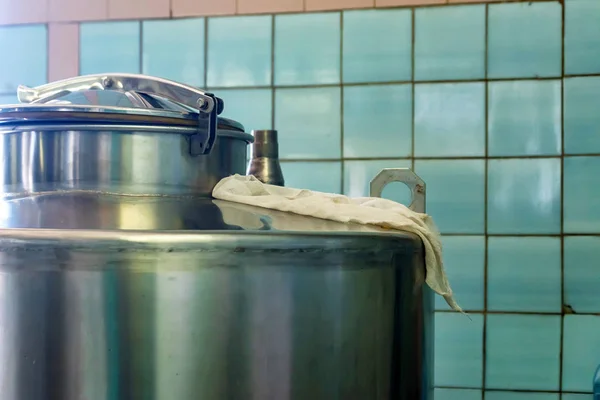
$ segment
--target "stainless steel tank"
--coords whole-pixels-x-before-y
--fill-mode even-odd
[[[224,106],[216,96],[158,78],[121,74],[82,77],[33,89],[20,88],[20,100],[31,103],[0,109],[0,190],[0,400],[157,400],[286,399],[326,400],[377,399],[428,400],[432,398],[432,292],[424,286],[423,245],[416,236],[327,221],[211,199],[210,190],[221,177],[246,171],[246,145],[253,140],[238,123],[217,116]],[[387,182],[394,171],[387,171],[373,185]],[[423,185],[414,185],[417,196]]]

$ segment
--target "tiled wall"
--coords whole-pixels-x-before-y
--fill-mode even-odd
[[[520,0],[215,0],[211,1],[205,0],[0,0],[0,25],[10,24],[53,23],[111,20],[185,17],[245,14],[278,13],[368,8],[376,7],[381,8],[404,6],[453,4],[460,3],[510,1],[522,1]]]
[[[317,13],[81,23],[0,27],[0,52],[11,61],[0,63],[0,102],[13,101],[16,83],[36,85],[49,79],[98,72],[143,72],[210,88],[226,100],[226,115],[242,122],[249,129],[277,128],[280,132],[283,167],[288,185],[365,196],[369,180],[382,167],[412,166],[427,183],[429,212],[434,216],[444,236],[446,265],[460,304],[470,312],[472,320],[451,312],[437,299],[435,377],[438,400],[591,400],[591,378],[600,360],[600,52],[600,0],[567,0],[542,2],[478,4]],[[383,195],[405,202],[408,193],[394,184]],[[306,4],[329,3],[307,0]],[[238,10],[246,2],[237,0]]]

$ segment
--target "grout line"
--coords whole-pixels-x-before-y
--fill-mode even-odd
[[[415,27],[416,17],[416,11],[414,7],[411,10],[411,104],[411,153],[410,151],[411,159],[411,166],[412,170],[416,173],[415,166],[415,86],[414,82],[415,74],[415,47],[416,39],[415,41],[416,31]]]
[[[444,84],[477,83],[494,82],[534,81],[560,80],[562,76],[551,76],[553,77],[503,78],[474,79],[440,80],[429,80],[417,81],[407,80],[389,81],[367,82],[330,83],[322,84],[283,85],[273,85],[275,88],[282,89],[317,88],[336,87],[341,85],[348,86],[379,86],[400,85],[417,84],[415,85]],[[272,87],[268,85],[239,85],[237,86],[217,86],[213,89],[262,89]],[[600,73],[595,75],[587,75],[591,77],[600,77]],[[581,77],[582,75],[572,76],[575,77]]]
[[[77,58],[78,66],[78,70],[77,68],[78,75],[82,75],[82,58],[83,60],[82,53],[82,27],[82,23],[79,23],[79,26],[77,34],[78,36],[78,44],[77,42],[78,50],[78,60]]]
[[[490,388],[484,390],[489,392],[512,393],[541,393],[556,394],[560,394],[561,392],[551,390],[531,389],[508,389]],[[448,389],[477,390],[482,389],[478,387],[466,386],[450,386],[444,385],[442,386],[436,386],[437,389]],[[562,392],[562,394],[587,394],[591,395],[591,392],[577,391],[569,391],[567,392]]]
[[[416,160],[429,161],[442,161],[465,160],[509,160],[522,159],[526,160],[531,159],[556,159],[560,160],[562,157],[561,155],[545,156],[532,155],[528,156],[490,156],[486,158],[485,156],[419,156],[413,157],[409,156],[399,157],[349,157],[342,159],[340,157],[320,158],[298,158],[290,159],[282,158],[281,161],[292,162],[308,162],[331,161],[371,161],[394,160],[411,160],[412,157]],[[600,156],[600,153],[592,153],[588,154],[576,154],[565,156],[570,158],[591,157],[596,157]]]
[[[561,316],[564,314],[561,312],[531,311],[519,311],[513,310],[507,311],[503,311],[487,310],[480,309],[476,310],[463,310],[468,314],[481,314],[485,316],[486,314],[491,315],[515,315],[538,316]],[[435,312],[438,313],[456,313],[456,311],[449,309],[436,309]],[[581,312],[573,315],[600,316],[600,312],[593,313],[593,312],[588,313]]]
[[[561,234],[560,239],[560,269],[561,305],[560,337],[559,350],[559,378],[558,387],[560,392],[562,392],[563,373],[564,367],[563,363],[564,341],[564,319],[565,291],[564,280],[565,282],[564,265],[565,260],[564,253],[564,139],[565,135],[564,128],[564,78],[563,78],[560,85],[561,89],[560,103],[561,115],[560,121],[561,139],[561,158],[560,169],[561,173],[560,184],[560,230]],[[562,30],[561,35],[561,74],[564,77],[565,73],[565,5],[563,1],[561,5]]]
[[[271,66],[271,79],[270,81],[271,85],[269,89],[271,90],[271,129],[276,130],[275,121],[275,98],[276,94],[275,85],[275,47],[276,17],[273,13],[271,16],[271,60],[270,58]]]
[[[204,48],[204,61],[203,59],[204,67],[203,75],[204,86],[208,86],[208,58],[209,50],[208,52],[209,40],[209,31],[208,26],[210,18],[204,17],[204,44],[203,42]]]
[[[487,337],[488,303],[488,271],[489,267],[488,262],[489,235],[488,230],[488,189],[489,139],[489,128],[488,124],[489,104],[488,97],[489,83],[486,78],[484,86],[484,122],[485,124],[484,129],[485,133],[484,140],[485,146],[484,179],[484,230],[485,234],[484,247],[484,280],[483,284],[484,310],[483,320],[482,339],[482,400],[485,400],[485,395],[487,368]],[[489,6],[485,4],[484,35],[484,77],[488,78],[488,36]]]
[[[232,14],[212,15],[216,17],[232,17],[240,15],[259,16],[272,15],[276,14],[279,15],[283,14],[288,15],[311,14],[333,13],[347,10],[350,11],[371,10],[375,9],[379,10],[410,9],[414,7],[422,8],[451,7],[466,7],[476,5],[485,5],[492,1],[496,4],[507,3],[551,3],[562,2],[565,0],[481,0],[478,3],[470,0],[464,0],[464,3],[456,2],[448,3],[399,5],[373,7],[351,8],[345,8],[322,10],[313,10],[307,11],[303,3],[303,10],[290,12],[280,11],[267,11],[252,13],[238,14],[237,11]],[[62,21],[55,21],[62,23],[97,23],[140,20],[176,20],[195,19],[207,16],[204,14],[179,16],[173,17],[173,11],[172,0],[168,0],[170,1],[169,15],[156,17],[140,18],[108,18],[108,14],[109,10],[107,5],[106,12],[107,18],[98,20],[79,20],[75,19]],[[25,23],[15,22],[0,25],[3,27],[13,27],[36,26],[56,22],[47,20],[40,22],[29,22]]]
[[[76,24],[71,24],[76,27],[76,32],[75,37],[76,43],[74,47],[76,48],[77,54],[77,58],[75,76],[79,76],[80,74],[80,69],[79,71],[80,65],[80,60],[81,56],[80,49],[80,44],[81,36],[80,38],[81,27],[81,23],[74,23]]]
[[[144,28],[143,30],[144,23],[143,21],[139,21],[139,35],[138,42],[139,48],[138,73],[143,74],[143,40]]]
[[[567,73],[563,74],[563,78],[569,78],[588,77],[599,77],[600,75],[600,74],[596,73],[578,74],[565,74]],[[563,57],[564,59],[564,54]]]
[[[356,82],[342,83],[341,85],[350,87],[361,86],[376,86],[405,85],[414,84],[418,85],[433,84],[449,84],[472,83],[501,82],[552,80],[561,80],[563,77],[550,77],[546,78],[503,78],[451,80],[427,81],[409,81],[411,80],[395,81],[367,82]],[[241,86],[217,86],[210,88],[213,90],[248,90],[269,89],[273,88],[280,89],[305,89],[316,88],[339,87],[340,83],[333,83],[329,84],[315,84],[293,85],[269,85]],[[590,74],[588,75],[578,75],[564,76],[569,78],[586,77],[600,77],[600,74]],[[6,92],[0,92],[0,95],[5,94],[11,94]]]
[[[50,33],[50,24],[49,22],[45,24],[46,34],[46,82],[51,82],[50,78],[51,62],[52,55],[50,53],[50,40],[51,42]],[[10,94],[14,96],[14,93]]]
[[[343,60],[344,38],[344,12],[340,12],[339,15],[340,49],[339,59],[340,83],[340,153],[341,159],[344,160],[344,97]],[[345,176],[345,164],[342,160],[341,164],[340,191],[338,192],[344,194]]]
[[[545,234],[538,234],[516,233],[496,233],[498,234],[490,233],[472,233],[450,232],[445,233],[443,232],[440,234],[443,236],[454,236],[477,237],[487,236],[490,237],[512,237],[535,238],[560,238],[563,234],[558,233],[556,234],[549,233]],[[566,237],[599,237],[600,233],[569,233],[564,235]]]
[[[346,86],[381,86],[414,84],[418,85],[433,84],[449,84],[472,83],[501,82],[527,81],[544,80],[561,80],[564,78],[575,78],[596,77],[600,78],[600,74],[576,74],[563,76],[528,78],[500,78],[478,79],[446,80],[412,81],[408,80],[398,81],[365,82],[343,83],[341,85],[337,83],[329,84],[286,85],[255,85],[219,86],[211,87],[210,90],[247,90],[270,89],[301,89],[320,88]],[[0,91],[0,95],[13,95],[15,92],[4,91]],[[205,26],[210,18],[205,18]],[[205,60],[207,51],[205,47]],[[270,15],[275,18],[275,13]],[[79,48],[81,49],[81,42]]]

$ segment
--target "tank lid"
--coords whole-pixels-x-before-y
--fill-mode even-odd
[[[100,74],[81,76],[51,83],[33,88],[20,86],[18,90],[18,100],[24,104],[1,106],[0,111],[0,128],[8,126],[58,123],[62,125],[91,123],[112,124],[116,127],[131,125],[139,126],[186,127],[196,129],[196,136],[203,137],[196,145],[195,154],[206,154],[210,152],[217,136],[217,128],[230,131],[244,132],[244,128],[239,122],[217,117],[225,109],[223,100],[210,93],[169,80],[142,75],[116,73],[118,74]]]

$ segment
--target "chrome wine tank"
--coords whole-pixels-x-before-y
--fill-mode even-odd
[[[423,245],[416,236],[261,209],[212,199],[209,192],[220,178],[246,170],[246,147],[252,140],[239,123],[218,117],[224,103],[215,96],[174,82],[137,75],[111,74],[81,77],[36,88],[22,88],[19,94],[23,104],[0,109],[0,193],[0,399],[5,400],[222,400],[432,399],[433,309],[431,292],[424,285]],[[395,174],[408,171],[388,170],[373,183],[375,192]],[[422,205],[423,184],[414,185],[415,205]]]

